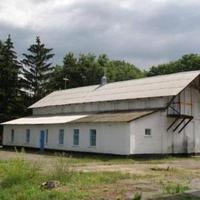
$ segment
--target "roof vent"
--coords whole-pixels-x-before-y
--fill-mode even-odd
[[[101,79],[101,86],[103,86],[107,84],[107,77],[104,75]]]

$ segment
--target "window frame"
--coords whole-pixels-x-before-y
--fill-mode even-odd
[[[79,129],[74,129],[73,132],[73,145],[75,146],[79,146],[79,133],[80,133]],[[77,139],[77,143],[76,144],[76,139]],[[77,138],[76,138],[76,137],[77,137]]]
[[[152,129],[150,128],[145,128],[145,136],[152,136]]]
[[[49,136],[49,132],[47,128],[45,131],[45,144],[48,144]]]
[[[63,145],[64,143],[64,129],[59,129],[59,134],[58,143],[59,145]]]
[[[15,135],[15,130],[13,129],[11,129],[11,135],[10,142],[13,143],[14,143]]]
[[[90,146],[91,147],[96,147],[97,141],[97,133],[96,129],[90,129],[90,144],[89,142]],[[95,137],[94,138],[94,136],[95,136]],[[95,140],[94,141],[94,139],[95,139]]]
[[[26,129],[26,143],[30,143],[30,129]]]

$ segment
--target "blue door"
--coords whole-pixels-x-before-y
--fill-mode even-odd
[[[45,136],[45,132],[46,131],[42,130],[40,132],[40,150],[43,151],[44,149]]]

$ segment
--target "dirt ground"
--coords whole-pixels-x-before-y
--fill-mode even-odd
[[[154,199],[161,194],[167,196],[170,194],[164,194],[162,184],[165,188],[165,185],[173,183],[187,185],[188,189],[188,195],[192,194],[187,198],[179,196],[173,198],[170,196],[162,199],[193,199],[193,196],[200,199],[200,156],[192,157],[172,158],[174,157],[159,159],[141,159],[143,160],[136,159],[130,160],[132,159],[108,159],[104,160],[101,158],[96,158],[90,159],[87,156],[87,159],[82,158],[69,155],[71,156],[66,156],[66,162],[69,162],[69,166],[74,170],[86,172],[111,171],[118,171],[122,173],[127,173],[131,174],[133,178],[121,181],[111,187],[106,185],[105,185],[100,188],[91,188],[97,193],[105,199],[132,199],[134,192],[141,192],[144,200],[150,198]],[[0,150],[0,160],[5,160],[20,157],[32,162],[39,162],[46,171],[47,168],[51,169],[51,166],[57,161],[58,157],[53,154],[47,155],[35,153],[16,153],[16,152]],[[127,198],[121,198],[120,195],[124,194]],[[111,197],[111,193],[113,193],[113,198]]]
[[[72,157],[78,160],[78,159],[81,160],[81,158],[76,158],[76,154],[74,157],[70,156],[66,156],[66,161],[70,160],[69,161],[69,165],[70,164],[75,168],[78,170],[87,172],[88,171],[92,172],[97,171],[118,171],[136,174],[146,174],[149,169],[156,168],[164,168],[162,169],[171,168],[175,169],[194,170],[199,170],[200,172],[200,156],[186,157],[173,158],[165,159],[166,158],[160,159],[141,159],[143,160],[138,159],[134,160],[134,158],[132,163],[128,163],[126,162],[126,158],[124,158],[125,164],[123,164],[123,157],[122,160],[121,158],[119,163],[111,161],[113,160],[107,161],[101,161],[98,157],[90,160],[88,160],[81,162],[71,162]],[[41,154],[37,152],[19,153],[17,153],[13,151],[5,150],[7,151],[1,150],[0,151],[0,160],[4,160],[16,158],[23,158],[26,160],[36,162],[42,162],[45,168],[49,165],[49,167],[55,162],[58,157],[54,154],[53,153],[47,154]]]

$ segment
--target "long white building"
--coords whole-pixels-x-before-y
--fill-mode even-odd
[[[126,155],[137,154],[169,154],[200,153],[200,71],[192,71],[173,74],[105,84],[62,90],[53,92],[29,107],[34,111],[32,116],[22,118],[2,123],[4,127],[3,136],[3,145],[8,146],[20,146],[44,149],[54,149],[68,151],[90,152]]]

